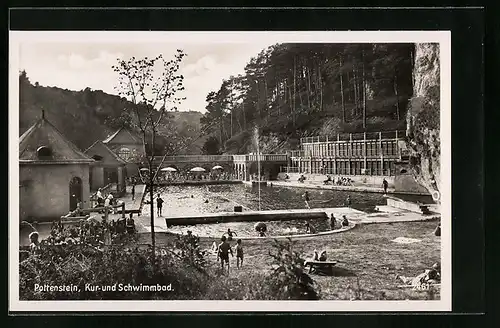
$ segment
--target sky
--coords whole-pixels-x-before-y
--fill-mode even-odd
[[[78,91],[89,87],[93,90],[100,90],[112,94],[118,94],[114,88],[117,84],[117,73],[112,70],[112,65],[116,63],[118,57],[127,59],[133,56],[137,58],[146,57],[152,58],[161,54],[168,59],[173,57],[177,49],[182,49],[187,55],[183,60],[179,73],[184,75],[184,83],[185,91],[179,95],[187,98],[177,107],[181,111],[191,110],[205,112],[206,97],[209,92],[218,90],[223,80],[235,75],[244,73],[245,65],[262,50],[270,46],[272,42],[259,42],[255,40],[251,43],[174,43],[147,43],[135,44],[100,42],[23,42],[19,47],[19,67],[27,72],[27,76],[33,84],[37,82],[43,86],[53,86]]]

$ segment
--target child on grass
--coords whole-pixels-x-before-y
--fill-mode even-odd
[[[236,249],[236,254],[237,264],[237,268],[240,268],[243,264],[243,249],[242,244],[241,246],[242,240],[240,239],[237,240]]]
[[[218,247],[218,261],[220,258],[221,262],[221,268],[224,269],[224,265],[225,261],[227,264],[228,272],[229,274],[229,266],[230,268],[229,259],[229,254],[230,252],[232,257],[234,256],[230,245],[227,243],[225,234],[221,238],[221,242]]]

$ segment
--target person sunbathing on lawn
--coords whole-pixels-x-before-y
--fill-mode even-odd
[[[401,280],[404,284],[416,287],[424,285],[428,285],[439,284],[441,276],[440,275],[440,267],[439,263],[435,263],[431,269],[427,269],[422,273],[414,277],[409,277],[397,275],[395,279]]]

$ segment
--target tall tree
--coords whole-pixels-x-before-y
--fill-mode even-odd
[[[346,122],[345,111],[344,89],[343,86],[343,73],[342,58],[342,54],[340,54],[339,57],[339,63],[340,67],[339,69],[340,81],[340,85],[341,91],[340,89],[341,97],[342,115],[342,122],[344,123]]]
[[[183,84],[184,77],[178,73],[182,60],[186,56],[183,50],[178,49],[173,59],[167,60],[161,54],[151,59],[147,58],[137,59],[133,57],[127,60],[123,59],[117,59],[118,63],[111,68],[118,74],[118,84],[116,88],[120,96],[127,98],[131,103],[130,108],[125,108],[134,118],[133,123],[141,132],[143,144],[143,159],[147,162],[148,172],[147,185],[150,195],[150,212],[151,236],[154,262],[155,246],[154,195],[154,181],[161,167],[161,163],[157,168],[156,172],[152,171],[155,157],[154,149],[161,124],[166,115],[167,110],[173,110],[183,99],[178,94],[184,89]],[[151,150],[148,153],[148,136]]]

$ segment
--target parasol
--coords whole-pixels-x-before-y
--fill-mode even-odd
[[[217,165],[213,167],[212,170],[223,170],[223,167],[219,165]]]
[[[175,168],[171,167],[165,167],[167,168],[162,168],[161,171],[168,172],[176,172],[177,170]]]
[[[204,168],[200,167],[197,167],[193,168],[189,171],[194,172],[205,172],[206,170]]]

